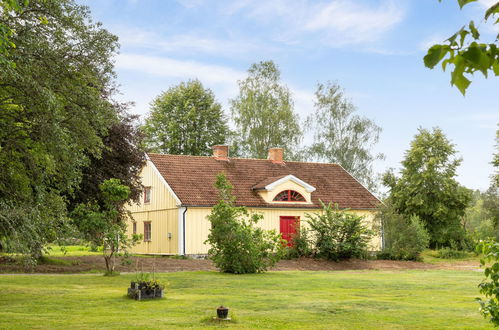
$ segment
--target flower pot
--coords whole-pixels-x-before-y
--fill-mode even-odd
[[[220,319],[226,319],[228,317],[228,313],[229,309],[223,306],[221,306],[217,308],[217,317]]]

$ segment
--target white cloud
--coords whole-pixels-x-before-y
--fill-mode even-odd
[[[123,53],[117,56],[116,63],[116,67],[121,76],[129,72],[132,72],[134,79],[128,82],[125,89],[126,97],[135,101],[133,112],[144,116],[148,111],[149,107],[149,102],[163,90],[180,82],[190,79],[199,79],[206,88],[212,89],[215,94],[218,101],[227,109],[227,100],[237,94],[237,80],[244,78],[245,73],[228,67],[202,63],[194,61],[179,60],[168,57],[153,56],[128,53]]]
[[[227,67],[201,63],[193,61],[178,60],[166,57],[162,57],[134,54],[119,54],[116,63],[117,68],[122,69],[142,72],[148,74],[166,77],[188,79],[197,78],[204,82],[219,84],[232,84],[244,76],[244,72],[238,71]]]
[[[143,75],[149,75],[164,80],[160,88],[155,85],[152,90],[149,84],[143,85],[137,81],[132,82],[136,87],[126,93],[129,98],[133,94],[133,100],[136,100],[135,112],[142,114],[146,113],[148,108],[148,104],[157,93],[166,87],[188,79],[198,79],[207,87],[213,90],[218,100],[228,109],[228,100],[235,97],[238,92],[238,88],[237,81],[246,78],[246,72],[233,69],[229,67],[209,64],[192,61],[179,60],[167,57],[152,56],[127,53],[118,55],[116,62],[116,66],[119,71],[132,71],[136,77],[142,77],[138,80],[145,81],[151,80]],[[292,86],[288,84],[295,104],[295,110],[300,116],[303,119],[313,111],[314,93],[310,91]],[[142,88],[146,88],[143,90],[137,90]]]
[[[497,0],[478,0],[478,1],[482,6],[483,7],[486,9],[490,8],[493,5],[497,3]]]
[[[335,1],[328,4],[318,5],[308,18],[308,22],[304,26],[305,29],[311,31],[325,31],[329,33],[340,33],[346,36],[344,43],[358,43],[377,39],[392,28],[403,19],[404,13],[400,6],[391,1],[384,1],[377,7],[372,8],[362,4],[349,1]]]
[[[241,12],[249,17],[262,23],[277,26],[277,34],[282,42],[288,40],[291,44],[296,39],[302,39],[307,36],[312,35],[320,37],[325,44],[336,47],[349,44],[371,43],[379,39],[401,22],[405,14],[405,1],[383,0],[374,5],[368,1],[337,0],[331,1],[287,0],[267,1],[263,0],[250,2],[243,0],[239,0],[232,4],[229,13]]]
[[[256,52],[264,48],[268,51],[274,51],[276,47],[269,47],[247,40],[224,40],[205,37],[194,34],[182,34],[163,36],[157,33],[142,29],[137,29],[120,26],[113,29],[113,32],[119,36],[121,44],[127,48],[140,48],[157,52],[172,53],[187,53],[191,54],[200,53],[228,57],[226,56],[243,55]]]

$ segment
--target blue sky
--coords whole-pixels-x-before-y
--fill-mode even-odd
[[[485,38],[492,40],[497,28],[483,22],[483,9],[496,0],[482,0],[467,6],[460,12],[456,0],[445,0],[441,3],[436,0],[283,0],[279,1],[263,0],[170,0],[79,0],[91,8],[94,19],[120,38],[121,50],[115,62],[122,94],[120,99],[136,102],[131,111],[144,116],[148,111],[150,101],[162,91],[182,81],[197,78],[208,88],[212,89],[228,114],[228,99],[237,95],[237,79],[243,79],[250,64],[264,60],[272,60],[279,65],[283,81],[292,91],[297,114],[303,119],[313,110],[313,93],[318,82],[334,81],[341,85],[358,109],[358,113],[373,119],[384,129],[375,151],[386,154],[386,159],[375,164],[376,172],[384,172],[389,166],[397,169],[418,127],[431,128],[439,125],[456,147],[464,161],[459,169],[458,181],[470,188],[487,189],[493,169],[490,163],[494,149],[494,139],[499,119],[499,78],[475,76],[465,98],[449,84],[449,73],[425,68],[422,61],[426,49],[434,43],[443,41],[471,19],[475,20]]]

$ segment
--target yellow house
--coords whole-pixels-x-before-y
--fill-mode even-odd
[[[209,233],[210,225],[207,216],[218,201],[218,192],[214,186],[217,174],[223,171],[234,187],[233,192],[236,198],[236,205],[246,206],[250,212],[262,213],[263,218],[258,225],[265,229],[273,229],[282,234],[283,238],[288,238],[306,217],[306,213],[321,212],[320,201],[337,203],[340,207],[365,217],[366,224],[372,224],[375,208],[381,202],[338,164],[283,161],[283,149],[277,148],[270,149],[268,159],[228,158],[228,146],[214,146],[212,157],[176,155],[148,154],[148,161],[141,174],[144,191],[141,203],[129,207],[133,218],[128,227],[128,233],[143,234],[143,240],[131,250],[135,253],[174,255],[198,255],[207,254],[209,247],[204,243]],[[381,237],[377,236],[371,240],[371,250],[379,250],[381,245]]]

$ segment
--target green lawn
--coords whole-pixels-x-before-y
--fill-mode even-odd
[[[479,263],[480,257],[482,257],[475,254],[476,253],[468,252],[464,252],[465,256],[461,258],[452,258],[454,259],[440,258],[438,256],[438,251],[436,250],[429,250],[429,249],[422,252],[421,257],[425,263],[437,264],[444,263],[454,263],[464,261],[473,261]]]
[[[89,246],[78,245],[66,246],[62,247],[55,245],[49,245],[46,255],[51,256],[77,256],[98,255],[102,255],[102,247],[99,247],[98,251],[91,251]]]
[[[166,298],[161,300],[136,302],[125,297],[125,293],[133,274],[110,277],[98,275],[0,275],[0,328],[126,328],[131,327],[150,328],[213,327],[217,325],[206,324],[206,319],[214,315],[216,306],[223,304],[235,312],[237,323],[227,324],[230,328],[280,328],[284,329],[313,328],[486,328],[491,325],[478,314],[478,306],[473,299],[478,295],[477,286],[484,274],[471,271],[418,271],[273,272],[250,275],[233,275],[214,272],[168,273],[158,274],[159,278],[169,282]]]

